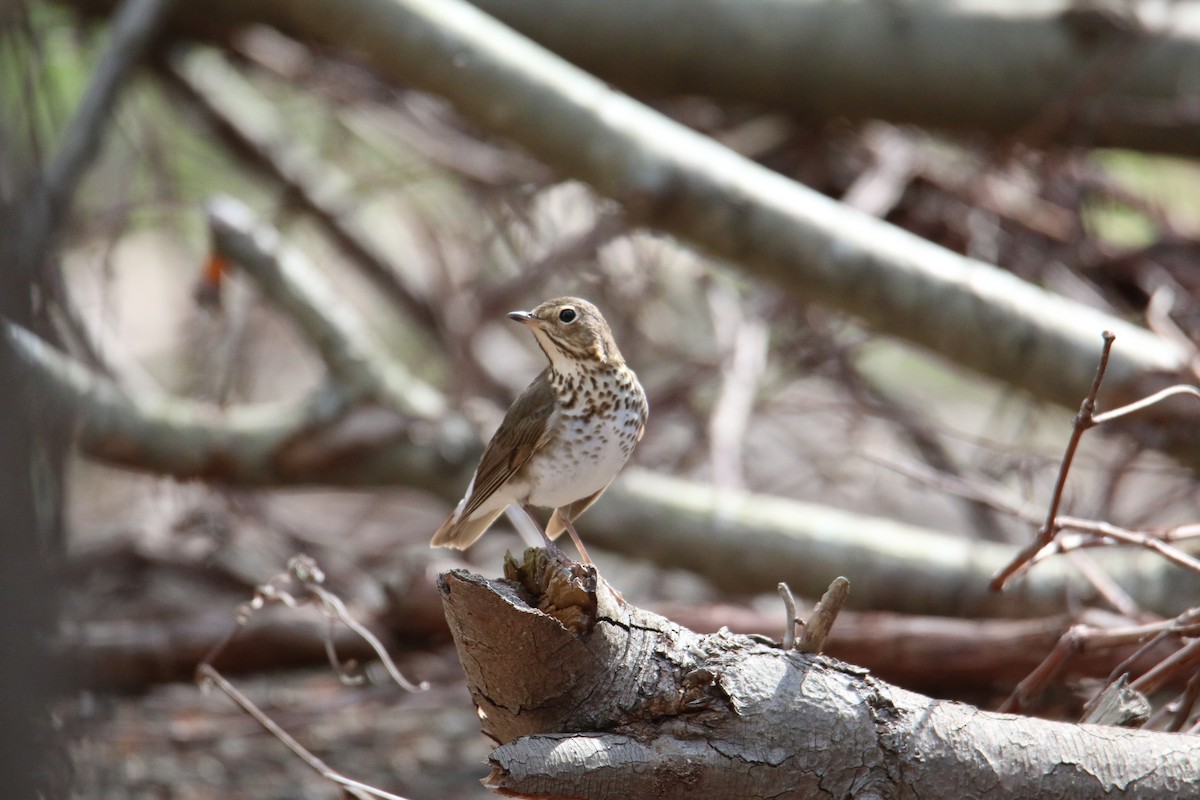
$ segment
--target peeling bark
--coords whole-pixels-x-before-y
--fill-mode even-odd
[[[506,565],[506,580],[491,581],[458,570],[443,574],[439,582],[444,606],[484,731],[500,745],[492,754],[486,785],[503,794],[521,797],[789,798],[1044,797],[1200,797],[1200,737],[1055,722],[989,712],[904,691],[838,660],[785,650],[767,638],[720,633],[703,636],[626,603],[588,566],[568,564],[539,551],[527,551],[525,563]]]

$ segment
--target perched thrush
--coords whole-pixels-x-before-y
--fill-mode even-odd
[[[511,312],[508,317],[529,327],[550,364],[513,403],[487,446],[462,502],[432,537],[431,545],[464,549],[481,536],[510,503],[554,509],[543,535],[548,542],[567,530],[585,561],[590,561],[572,522],[597,500],[629,458],[643,432],[649,409],[645,394],[634,372],[626,365],[598,308],[583,299],[567,297],[548,301],[527,312]]]

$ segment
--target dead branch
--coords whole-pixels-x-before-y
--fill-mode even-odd
[[[508,580],[491,581],[459,571],[444,573],[440,582],[444,605],[485,733],[501,745],[492,753],[488,786],[512,797],[608,798],[616,785],[627,795],[658,798],[851,796],[907,798],[985,796],[1002,787],[1007,796],[1091,797],[1116,792],[1135,798],[1200,797],[1200,748],[1196,739],[1177,735],[1059,723],[995,714],[906,692],[834,659],[789,651],[761,640],[724,633],[702,636],[619,600],[593,571],[548,560],[541,551],[528,551],[524,564],[507,568]]]
[[[1097,396],[1107,368],[1115,336],[1112,332],[1106,330],[1103,334],[1104,343],[1099,363],[1089,391],[1073,421],[1072,430],[1059,470],[1051,497],[1046,519],[1032,543],[1025,548],[991,580],[991,588],[995,591],[1002,591],[1009,579],[1033,559],[1057,534],[1056,520],[1068,474],[1083,433],[1095,424],[1094,417]]]

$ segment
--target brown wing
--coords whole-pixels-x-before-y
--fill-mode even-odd
[[[546,368],[509,407],[504,419],[486,448],[474,478],[472,492],[459,516],[459,520],[467,520],[493,494],[522,467],[534,453],[546,444],[549,418],[556,404],[556,398],[549,381],[549,368]]]

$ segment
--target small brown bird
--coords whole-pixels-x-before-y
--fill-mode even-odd
[[[569,296],[544,302],[531,311],[509,312],[508,317],[529,327],[550,364],[513,403],[487,446],[463,500],[432,538],[431,545],[464,549],[481,536],[510,503],[554,509],[543,535],[548,542],[568,530],[585,562],[591,562],[572,523],[601,495],[626,462],[643,433],[648,414],[647,398],[634,372],[626,365],[599,310],[587,301]]]

